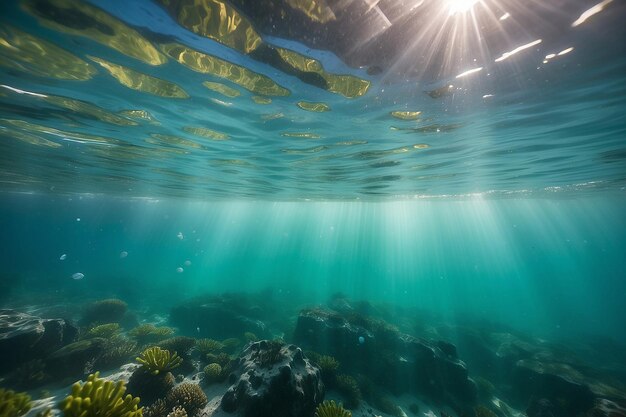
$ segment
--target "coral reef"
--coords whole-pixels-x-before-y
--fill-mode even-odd
[[[205,356],[209,353],[216,353],[223,349],[223,344],[213,339],[204,338],[196,341],[196,348],[199,353],[203,356]]]
[[[170,409],[167,405],[167,403],[164,399],[160,398],[155,401],[150,406],[144,407],[143,412],[143,417],[166,417]]]
[[[332,400],[330,401],[325,401],[317,406],[315,413],[315,417],[352,417],[352,413],[349,411],[344,409],[341,404],[337,404]]]
[[[143,345],[145,344],[158,342],[168,338],[174,333],[174,330],[168,327],[158,327],[151,324],[142,324],[130,330],[127,334],[137,340],[139,344]]]
[[[205,376],[204,381],[208,384],[220,381],[222,377],[222,367],[217,363],[211,363],[205,367],[203,371]]]
[[[138,407],[140,399],[134,398],[129,394],[123,397],[126,390],[125,384],[122,380],[116,383],[99,378],[99,373],[97,372],[88,376],[86,383],[77,382],[72,387],[72,393],[61,402],[59,406],[65,417],[78,417],[95,416],[118,417],[142,417],[142,413],[143,409]]]
[[[18,393],[14,391],[0,388],[0,417],[18,417],[24,415],[31,409],[32,405],[31,398],[25,393]]]
[[[201,388],[197,384],[184,382],[178,385],[169,391],[167,398],[168,405],[172,407],[183,407],[188,416],[193,416],[207,404],[208,400]]]
[[[351,376],[342,374],[337,376],[336,381],[336,388],[341,394],[345,401],[345,406],[350,409],[354,409],[358,407],[361,401],[362,397],[357,381]]]
[[[140,356],[136,358],[136,361],[141,364],[143,368],[154,375],[158,375],[160,373],[170,371],[181,365],[182,359],[175,353],[172,354],[169,350],[163,349],[156,347],[146,349]]]
[[[224,411],[231,413],[237,411],[244,417],[296,417],[312,415],[318,403],[322,401],[324,394],[324,386],[321,380],[319,369],[311,364],[305,357],[300,348],[294,345],[284,345],[280,342],[263,341],[250,343],[233,363],[233,371],[228,378],[231,385],[222,398],[221,406]]]
[[[91,328],[85,333],[84,338],[92,338],[96,337],[105,338],[111,338],[117,335],[120,331],[120,325],[117,323],[106,323],[108,324],[103,324],[95,326]]]
[[[93,302],[85,307],[81,319],[81,323],[85,325],[90,325],[96,323],[118,323],[122,320],[128,309],[127,303],[118,299],[106,299]]]
[[[176,353],[183,358],[188,356],[190,351],[196,344],[196,339],[188,337],[182,336],[177,336],[160,341],[157,345],[162,348]]]
[[[206,361],[209,363],[217,363],[223,367],[227,366],[231,359],[230,355],[229,355],[225,353],[220,353],[216,355],[211,353],[210,353],[205,356]]]
[[[174,407],[171,412],[167,414],[167,417],[187,417],[188,415],[185,409],[184,408],[179,406],[180,407]]]
[[[137,354],[137,343],[124,337],[114,337],[113,339],[107,340],[104,351],[100,357],[96,359],[95,365],[97,369],[106,370],[121,366],[126,363]]]

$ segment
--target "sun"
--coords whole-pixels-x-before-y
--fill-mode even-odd
[[[450,16],[459,13],[469,12],[472,8],[479,0],[447,0],[448,7]]]

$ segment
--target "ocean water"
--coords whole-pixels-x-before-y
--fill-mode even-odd
[[[110,380],[124,382],[145,408],[162,399],[164,409],[144,408],[146,417],[167,417],[179,405],[191,416],[312,417],[323,400],[334,399],[357,416],[593,417],[626,415],[626,58],[626,5],[620,0],[533,2],[510,1],[136,0],[131,1],[25,0],[0,4],[0,330],[0,387],[30,394],[31,410],[11,411],[5,416],[37,415],[49,408],[54,415],[75,416],[58,404],[70,393],[70,386],[97,371]],[[135,358],[156,344],[184,359],[172,369],[172,385],[158,391]],[[288,366],[297,386],[303,371],[320,385],[306,385],[303,397],[268,381],[281,366]],[[235,388],[245,376],[244,364],[262,376],[260,400],[254,404]],[[198,407],[171,394],[187,383],[198,387],[208,399]],[[276,345],[285,344],[269,367],[253,353]],[[137,336],[140,325],[167,327],[166,335]],[[305,351],[305,369],[293,362],[292,344]],[[204,369],[225,353],[218,379]],[[222,341],[209,358],[199,339]],[[319,355],[334,356],[340,368],[325,369]],[[61,333],[40,328],[47,319],[65,328]],[[112,299],[122,314],[112,314],[100,301]],[[0,394],[0,409],[13,400]],[[97,325],[117,326],[109,334]]]

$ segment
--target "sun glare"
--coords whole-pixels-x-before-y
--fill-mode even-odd
[[[447,0],[450,15],[453,15],[457,13],[462,13],[470,11],[474,5],[479,1],[477,0]]]

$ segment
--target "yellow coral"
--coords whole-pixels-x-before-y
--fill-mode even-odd
[[[174,352],[173,354],[168,350],[157,347],[153,347],[145,350],[140,356],[136,358],[136,361],[143,365],[148,371],[154,375],[157,375],[162,372],[170,371],[178,366],[182,363],[182,359]]]
[[[129,394],[123,397],[126,390],[124,381],[118,381],[117,383],[99,378],[99,372],[90,375],[85,383],[76,382],[72,387],[72,394],[67,397],[60,403],[60,407],[63,412],[65,417],[89,417],[93,416],[110,417],[143,417],[143,408],[137,407],[141,398],[133,397]]]
[[[30,396],[25,393],[18,393],[14,391],[0,388],[0,417],[17,417],[25,414],[30,410],[32,405]]]
[[[315,413],[315,417],[353,417],[350,411],[344,409],[341,404],[337,404],[332,400],[330,401],[325,401],[317,406]]]

